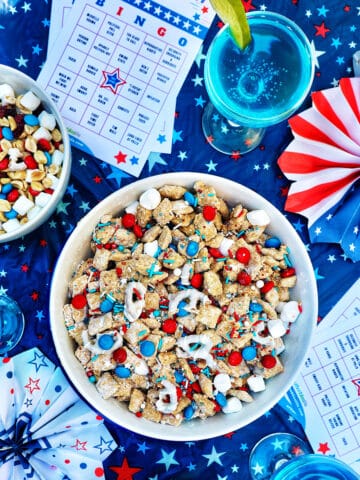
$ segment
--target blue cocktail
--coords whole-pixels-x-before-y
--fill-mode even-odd
[[[317,454],[312,454],[309,445],[293,434],[285,433],[275,433],[265,437],[258,442],[253,449],[250,455],[249,466],[250,473],[253,480],[360,480],[360,476],[346,464],[333,457]]]
[[[278,123],[286,119],[300,107],[309,92],[314,77],[314,63],[310,44],[305,34],[295,23],[283,16],[272,12],[252,12],[247,15],[252,38],[250,44],[243,50],[237,47],[230,34],[229,26],[224,26],[214,39],[207,54],[204,70],[205,85],[211,102],[205,107],[202,124],[205,135],[211,145],[222,153],[231,154],[235,152],[244,153],[253,149],[260,143],[264,133],[264,128]]]

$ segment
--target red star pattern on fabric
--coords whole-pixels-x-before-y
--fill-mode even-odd
[[[252,0],[246,0],[248,1],[242,0],[243,5],[246,12],[248,12],[252,10],[254,10],[257,8],[253,5],[252,4]]]
[[[122,465],[120,467],[112,466],[109,467],[110,469],[111,470],[118,474],[117,480],[133,480],[133,475],[143,469],[135,467],[130,467],[129,465],[126,457],[124,457]]]
[[[115,160],[116,159],[118,164],[122,163],[126,163],[126,160],[127,154],[125,154],[120,151],[119,151],[117,155],[114,156]]]
[[[232,439],[232,437],[235,433],[234,431],[232,432],[230,432],[224,435],[225,439],[226,438]]]
[[[241,156],[239,151],[235,151],[231,154],[230,158],[236,161],[237,160],[239,160]]]
[[[81,450],[86,451],[87,449],[86,447],[87,441],[82,442],[78,439],[76,439],[75,444],[71,447],[74,448],[78,451]]]
[[[22,266],[21,264],[21,271],[26,273],[27,272],[29,271],[29,266],[27,264],[23,264]]]
[[[40,379],[32,379],[30,376],[29,379],[28,384],[26,384],[24,388],[28,389],[31,395],[35,390],[39,390],[40,391],[41,389],[39,385]]]
[[[325,25],[325,22],[322,22],[321,25],[314,25],[316,32],[315,36],[321,36],[324,38],[325,38],[327,33],[330,32],[330,28],[329,30]]]
[[[350,5],[345,5],[344,7],[344,11],[347,12],[349,12],[351,9]]]
[[[324,454],[325,455],[329,450],[330,452],[330,449],[327,442],[323,443],[319,443],[319,449],[318,447],[317,451]]]
[[[102,182],[102,178],[98,176],[95,176],[93,179],[93,180],[96,184],[100,184]]]
[[[41,239],[39,243],[40,246],[45,247],[47,246],[47,241],[45,239]]]
[[[30,296],[31,296],[31,297],[33,301],[37,301],[39,298],[39,292],[35,291],[33,291]]]

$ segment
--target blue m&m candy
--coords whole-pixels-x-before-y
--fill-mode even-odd
[[[191,193],[192,192],[186,191],[183,197],[185,201],[189,203],[189,205],[194,206],[196,206],[197,202],[197,201],[196,197]]]
[[[269,237],[265,242],[265,247],[270,248],[278,248],[281,246],[281,242],[279,238],[275,237]]]
[[[131,371],[129,368],[122,366],[117,366],[114,371],[116,375],[120,378],[129,378],[131,375]]]
[[[113,346],[114,342],[113,336],[109,334],[103,334],[98,340],[98,346],[104,350],[109,350]]]
[[[252,312],[262,312],[263,308],[261,304],[256,302],[250,302],[250,303],[249,307]]]
[[[24,121],[27,125],[32,126],[36,126],[40,124],[39,120],[37,116],[32,114],[28,114],[24,116]]]
[[[102,313],[107,313],[113,310],[114,302],[108,298],[105,298],[100,304],[100,309]]]
[[[188,244],[186,250],[187,255],[191,256],[195,256],[198,253],[199,249],[199,243],[195,241],[191,240]]]
[[[184,409],[184,415],[185,419],[189,420],[193,417],[194,413],[194,409],[191,404]]]
[[[218,392],[215,397],[216,402],[221,406],[219,407],[225,407],[227,405],[227,401],[226,397],[223,393],[219,392]]]
[[[140,343],[140,351],[142,355],[147,356],[152,356],[155,352],[155,345],[152,341],[146,340],[145,340]]]
[[[250,361],[255,359],[256,357],[256,348],[252,346],[247,346],[249,347],[245,347],[242,351],[242,356],[245,361]]]

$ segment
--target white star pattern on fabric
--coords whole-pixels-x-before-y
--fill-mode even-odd
[[[169,453],[165,452],[165,450],[161,449],[162,456],[161,459],[156,462],[156,463],[165,465],[166,471],[168,471],[171,465],[179,465],[179,463],[174,457],[176,453],[176,450],[173,450]]]
[[[220,457],[224,455],[227,452],[222,452],[218,453],[215,447],[216,446],[213,446],[210,454],[203,454],[202,456],[208,459],[207,467],[208,465],[209,467],[212,463],[216,463],[222,466],[223,465],[221,460]]]

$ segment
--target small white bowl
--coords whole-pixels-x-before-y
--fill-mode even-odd
[[[61,132],[64,149],[64,154],[61,174],[57,185],[47,205],[42,208],[39,214],[17,229],[0,235],[0,243],[5,243],[16,239],[28,234],[36,229],[46,221],[55,210],[57,206],[64,194],[68,184],[71,170],[71,150],[69,136],[65,125],[55,104],[44,90],[39,85],[35,80],[20,71],[4,65],[0,65],[0,84],[9,84],[14,90],[16,96],[23,94],[29,91],[33,92],[41,101],[41,105],[48,113],[52,113],[56,117],[57,127]]]
[[[85,400],[104,416],[125,428],[140,434],[155,438],[178,441],[191,441],[211,438],[225,434],[245,426],[257,419],[275,405],[284,395],[294,382],[305,360],[317,319],[317,290],[312,265],[303,243],[284,215],[265,199],[253,191],[233,181],[215,176],[192,172],[165,174],[140,180],[115,192],[103,200],[80,221],[65,245],[58,260],[52,280],[50,299],[50,319],[52,335],[60,361],[72,383]],[[90,257],[89,239],[94,228],[103,214],[108,213],[117,215],[129,204],[138,198],[141,193],[152,187],[156,188],[166,184],[176,184],[191,188],[198,179],[213,186],[217,192],[221,196],[231,205],[242,203],[247,209],[265,209],[271,219],[271,224],[267,231],[278,237],[289,246],[291,260],[297,272],[297,285],[292,291],[292,297],[302,303],[303,312],[300,318],[292,326],[291,334],[285,338],[286,350],[281,356],[285,369],[283,373],[269,380],[265,391],[254,395],[255,399],[252,403],[244,404],[240,412],[226,415],[221,413],[204,420],[195,419],[184,423],[177,427],[159,424],[137,417],[127,409],[126,405],[113,400],[104,400],[87,378],[83,368],[74,355],[74,347],[65,327],[62,311],[64,306],[68,301],[68,283],[75,269],[82,260]]]

